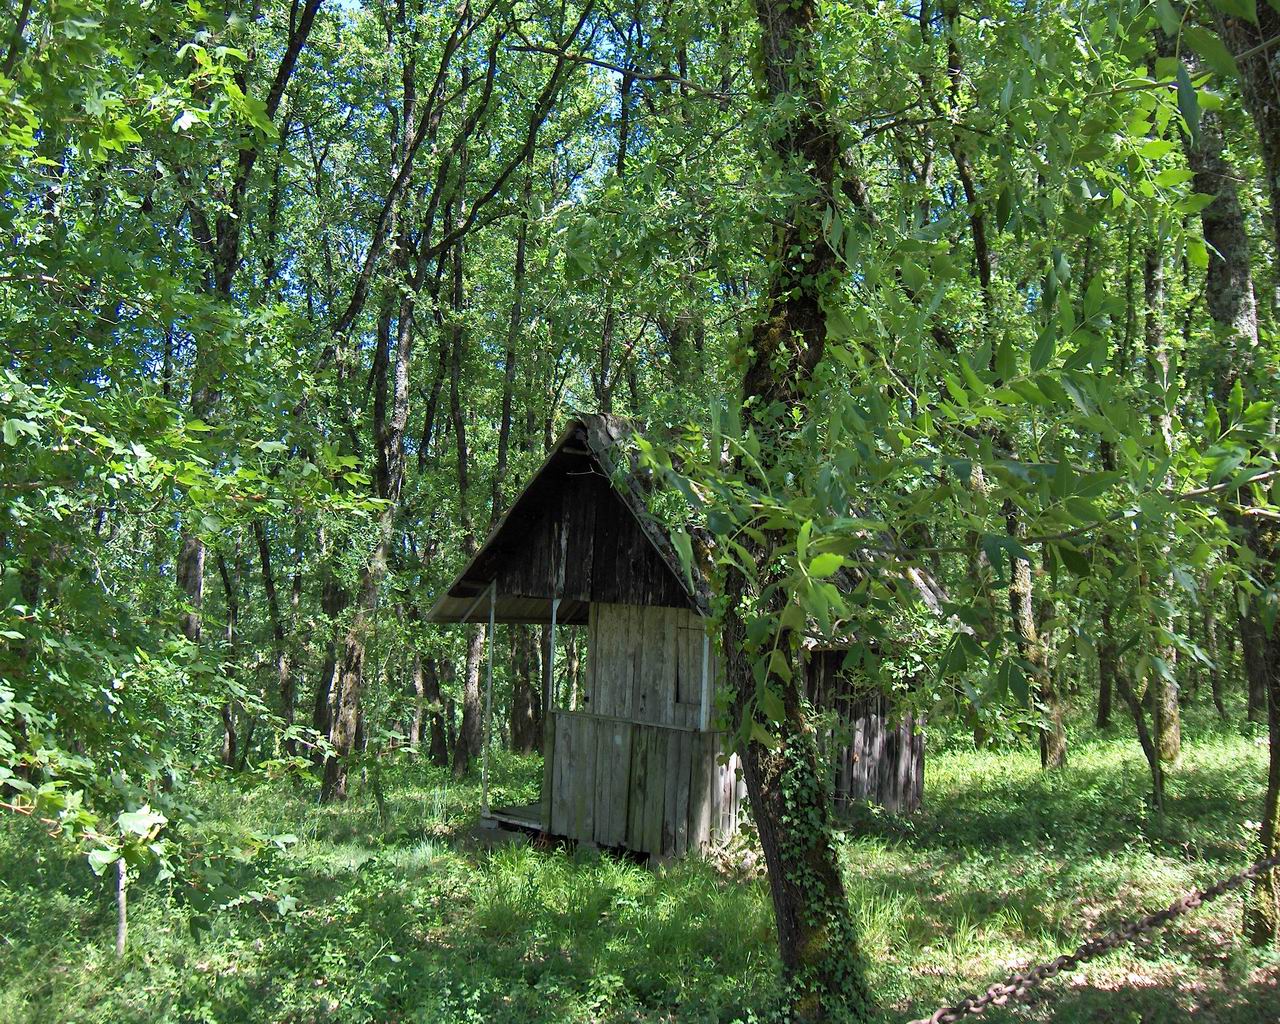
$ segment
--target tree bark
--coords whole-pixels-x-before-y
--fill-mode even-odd
[[[1154,394],[1160,396],[1160,406],[1153,415],[1153,423],[1161,440],[1162,456],[1171,459],[1173,454],[1172,410],[1169,406],[1166,389],[1172,387],[1169,350],[1163,324],[1165,290],[1162,258],[1157,240],[1147,247],[1144,260],[1144,297],[1146,306],[1144,328],[1148,372]],[[1170,762],[1177,760],[1181,750],[1181,735],[1179,689],[1176,672],[1177,649],[1173,640],[1174,626],[1171,598],[1175,587],[1172,575],[1164,578],[1164,593],[1155,599],[1157,604],[1166,606],[1168,610],[1155,625],[1158,639],[1154,653],[1161,663],[1148,676],[1156,719],[1157,740],[1161,759]],[[1168,561],[1172,538],[1168,537],[1161,546],[1161,560]],[[1166,473],[1165,486],[1171,486],[1172,478]]]
[[[294,725],[295,706],[295,684],[292,676],[284,623],[279,604],[271,562],[270,547],[264,523],[256,518],[253,523],[253,529],[258,549],[262,578],[272,633],[274,659],[276,664],[277,691],[281,715],[287,731]],[[286,736],[284,747],[286,755],[293,756],[296,752],[296,744],[293,738]]]
[[[476,551],[476,537],[469,504],[470,464],[467,437],[467,426],[461,399],[461,385],[467,334],[463,318],[465,299],[463,266],[464,244],[460,239],[452,250],[450,301],[452,321],[449,325],[451,341],[450,388],[450,411],[456,453],[459,517],[462,528],[464,553],[468,558]],[[453,751],[453,772],[456,778],[465,775],[473,758],[481,753],[483,714],[480,687],[480,670],[486,631],[484,627],[474,626],[469,637],[464,671],[462,701],[462,720]],[[460,173],[459,194],[465,188],[466,164],[465,158]]]
[[[1280,12],[1268,2],[1256,6],[1257,25],[1216,11],[1219,30],[1227,47],[1237,56],[1242,99],[1254,122],[1261,149],[1276,254],[1280,254],[1280,49],[1271,44],[1280,33]],[[1258,675],[1265,683],[1269,745],[1269,777],[1262,810],[1260,837],[1261,857],[1277,852],[1277,817],[1280,812],[1280,619],[1269,634],[1264,634]],[[1280,916],[1277,912],[1278,883],[1274,869],[1257,880],[1246,909],[1245,930],[1251,942],[1262,945],[1280,939]],[[1262,529],[1255,526],[1246,530],[1247,542],[1258,563],[1260,575],[1266,583],[1274,582],[1280,532],[1273,527]],[[1242,634],[1247,656],[1247,638]]]
[[[386,413],[386,380],[379,383],[379,401],[375,403],[373,428],[377,449],[375,484],[377,496],[385,501],[378,515],[374,546],[363,569],[354,613],[343,640],[335,674],[334,710],[329,735],[333,753],[325,763],[322,800],[344,799],[347,794],[347,762],[354,749],[359,722],[366,644],[377,608],[379,587],[387,572],[404,477],[404,435],[408,420],[408,391],[413,332],[412,324],[413,292],[401,292],[396,326],[394,358],[388,360],[392,373],[390,411]]]
[[[789,659],[799,640],[779,619],[786,599],[770,582],[776,546],[787,542],[785,537],[765,535],[764,540],[749,540],[761,578],[751,578],[734,564],[725,569],[725,611],[721,627],[727,685],[738,735],[746,737],[740,750],[746,784],[767,867],[790,1017],[798,1020],[869,1019],[873,1011],[855,931],[832,838],[830,805],[819,770],[815,731],[806,711],[801,664],[785,676],[766,668],[762,682],[781,697],[781,719],[767,723],[775,740],[765,744],[746,719],[754,716],[757,663],[765,658],[758,644],[748,641],[747,614],[773,617],[778,634],[770,644]],[[764,99],[775,110],[787,110],[769,137],[771,164],[803,170],[808,179],[796,195],[784,223],[775,229],[768,286],[748,343],[736,354],[744,368],[742,387],[743,423],[760,440],[759,470],[738,462],[737,470],[752,479],[776,466],[784,446],[796,442],[789,414],[804,416],[804,396],[813,372],[823,358],[827,334],[822,289],[835,271],[835,256],[821,238],[821,218],[835,204],[834,185],[841,141],[822,92],[812,42],[820,28],[816,0],[754,0],[754,12],[760,28]]]
[[[1222,667],[1220,660],[1218,637],[1218,624],[1215,610],[1212,603],[1212,595],[1209,595],[1204,612],[1204,629],[1211,684],[1212,699],[1220,720],[1225,722],[1229,719],[1224,700]]]
[[[216,560],[225,595],[226,617],[224,635],[227,651],[224,672],[228,679],[234,679],[237,666],[238,626],[238,557],[236,579],[232,578],[222,554],[218,553]],[[221,717],[223,732],[221,757],[223,766],[232,767],[237,766],[237,740],[235,728],[234,700],[228,699],[221,705]]]
[[[1011,556],[1011,580],[1009,590],[1010,614],[1020,657],[1030,667],[1034,691],[1045,718],[1039,730],[1039,742],[1042,767],[1046,769],[1060,768],[1066,764],[1067,752],[1064,710],[1048,660],[1048,655],[1036,621],[1031,562],[1024,558]],[[1018,510],[1010,501],[1005,506],[1006,529],[1010,536],[1020,538],[1024,530]]]
[[[1217,402],[1225,402],[1236,380],[1247,377],[1253,365],[1258,343],[1257,308],[1250,258],[1249,240],[1236,184],[1240,174],[1225,157],[1221,118],[1216,112],[1206,111],[1201,120],[1198,145],[1188,147],[1187,157],[1194,174],[1193,187],[1196,192],[1217,197],[1201,211],[1202,231],[1210,254],[1205,283],[1205,303],[1218,332],[1218,344],[1207,347],[1208,371]]]
[[[1261,642],[1255,656],[1257,671],[1264,683],[1269,743],[1268,748],[1268,779],[1263,801],[1263,812],[1259,837],[1259,857],[1270,857],[1280,852],[1280,830],[1277,825],[1280,808],[1280,616],[1276,617],[1269,631],[1255,613],[1256,633]],[[1254,946],[1272,945],[1280,938],[1280,880],[1275,869],[1260,875],[1245,900],[1244,932]],[[1280,523],[1256,520],[1246,527],[1249,546],[1261,563],[1254,568],[1260,584],[1269,589],[1276,584],[1277,567],[1274,556],[1280,545]]]
[[[480,680],[487,630],[483,625],[473,628],[469,636],[464,668],[462,717],[453,752],[453,776],[460,778],[467,773],[473,759],[481,755],[483,740],[483,715]]]
[[[1109,729],[1111,725],[1112,706],[1118,662],[1117,651],[1118,647],[1113,636],[1112,611],[1111,599],[1109,594],[1104,597],[1100,620],[1101,636],[1097,647],[1098,665],[1098,702],[1096,726],[1101,729]]]
[[[513,689],[510,719],[511,748],[514,753],[530,754],[538,748],[541,736],[541,705],[540,698],[541,658],[532,630],[528,627],[515,626],[518,651],[516,671],[513,676]]]

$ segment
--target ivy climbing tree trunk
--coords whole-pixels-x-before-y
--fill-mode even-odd
[[[460,239],[451,253],[451,294],[450,301],[452,322],[449,326],[452,350],[450,377],[450,410],[457,460],[458,501],[463,532],[464,555],[469,559],[476,551],[476,537],[469,505],[469,459],[466,423],[461,397],[461,384],[467,333],[463,320],[465,301],[463,266],[463,246]],[[463,776],[469,768],[472,759],[480,754],[483,732],[480,680],[481,664],[487,629],[483,626],[470,626],[464,670],[461,725],[453,753],[453,772],[456,778]]]
[[[805,1020],[869,1020],[872,1005],[833,840],[829,804],[819,772],[816,736],[805,699],[798,638],[781,617],[788,598],[771,581],[769,568],[787,538],[774,533],[749,541],[758,574],[751,576],[737,564],[726,567],[722,640],[732,711],[744,743],[741,752],[746,785],[767,866],[790,1017]],[[813,46],[820,27],[816,0],[755,0],[754,13],[759,26],[764,99],[782,119],[772,129],[766,160],[773,170],[801,177],[784,223],[776,228],[770,252],[770,276],[756,324],[736,357],[743,370],[743,426],[760,441],[760,460],[736,466],[751,484],[764,487],[788,446],[797,443],[794,413],[801,421],[807,384],[823,357],[827,334],[822,292],[836,280],[835,256],[822,239],[822,219],[834,205],[834,187],[840,150],[839,135],[821,88]],[[757,718],[758,681],[780,704],[761,738]],[[773,624],[767,644],[756,640],[760,620]],[[767,656],[770,647],[782,655],[783,664]]]
[[[1164,327],[1165,286],[1161,243],[1158,239],[1146,248],[1144,261],[1145,337],[1147,368],[1152,394],[1158,397],[1159,405],[1152,415],[1152,423],[1159,438],[1163,456],[1172,461],[1174,443],[1170,392],[1173,387],[1168,341]],[[1177,649],[1174,643],[1174,626],[1171,596],[1176,590],[1171,574],[1163,580],[1162,594],[1153,595],[1152,604],[1158,611],[1158,621],[1154,624],[1157,637],[1148,682],[1152,695],[1159,755],[1163,761],[1175,761],[1181,752],[1181,721],[1176,667]],[[1168,562],[1172,543],[1171,535],[1160,547],[1161,559]],[[1172,486],[1172,468],[1165,473],[1165,487]]]
[[[1236,55],[1242,99],[1253,120],[1261,148],[1276,254],[1280,254],[1280,48],[1273,43],[1280,34],[1280,12],[1268,2],[1256,6],[1256,24],[1217,11],[1218,27],[1225,44]],[[1280,848],[1278,822],[1280,815],[1280,617],[1275,618],[1269,630],[1262,626],[1258,666],[1259,681],[1264,684],[1269,740],[1269,769],[1260,827],[1260,856],[1271,856]],[[1261,946],[1280,939],[1280,881],[1274,868],[1258,879],[1246,905],[1245,930],[1251,942]],[[1268,520],[1264,528],[1252,523],[1244,529],[1246,543],[1255,560],[1259,582],[1273,585],[1280,546],[1280,531]]]

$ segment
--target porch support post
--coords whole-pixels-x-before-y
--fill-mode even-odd
[[[550,706],[554,704],[557,694],[555,678],[556,630],[558,608],[561,598],[553,598],[551,605],[551,616],[549,636],[549,659],[548,682],[550,694]]]
[[[709,670],[709,651],[710,643],[708,635],[704,632],[702,647],[701,684],[701,696],[699,720],[699,727],[701,731],[707,731],[709,723],[709,715],[710,711],[709,704],[710,693]]]
[[[557,597],[552,599],[548,645],[548,650],[544,653],[546,668],[546,681],[543,693],[543,710],[544,724],[543,747],[544,766],[541,799],[541,827],[544,833],[552,833],[553,821],[552,795],[554,774],[556,723],[555,697],[556,693],[555,672],[556,628],[558,609],[561,599]]]
[[[482,763],[482,793],[481,814],[486,817],[489,812],[489,763],[491,739],[492,698],[496,592],[496,578],[489,588],[488,651],[483,736]]]

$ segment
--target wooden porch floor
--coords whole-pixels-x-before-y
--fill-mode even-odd
[[[491,822],[505,826],[544,831],[540,803],[524,805],[491,808],[487,815],[482,816],[482,821]]]

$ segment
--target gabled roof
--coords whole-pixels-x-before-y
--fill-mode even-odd
[[[427,613],[427,621],[446,623],[485,620],[489,614],[487,591],[495,581],[494,618],[503,623],[549,623],[553,596],[562,598],[555,617],[561,623],[585,623],[590,600],[609,600],[609,587],[633,586],[645,596],[630,603],[683,604],[706,615],[710,607],[709,590],[695,566],[690,587],[666,528],[651,515],[644,498],[649,488],[624,445],[633,428],[626,419],[606,414],[578,414],[565,426],[545,460],[473,556]],[[570,552],[568,545],[588,542],[570,534],[591,535],[587,549]],[[616,548],[618,561],[594,566],[601,557],[612,558]],[[606,521],[596,524],[596,508],[604,509]],[[590,578],[593,567],[600,569],[593,585]]]

